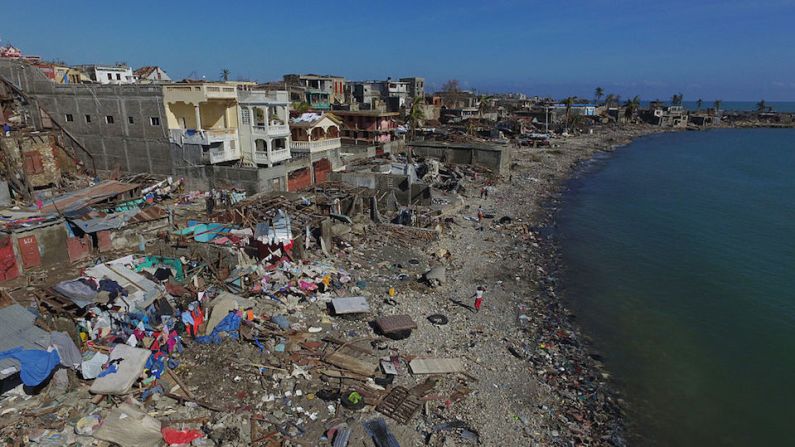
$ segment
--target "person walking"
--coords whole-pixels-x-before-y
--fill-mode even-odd
[[[475,293],[472,298],[475,298],[474,304],[475,312],[479,312],[480,309],[483,301],[483,293],[484,295],[485,288],[481,286],[478,286]]]
[[[485,216],[485,214],[481,205],[478,209],[477,213],[477,217],[479,225],[479,229],[482,233],[483,229],[483,220]]]

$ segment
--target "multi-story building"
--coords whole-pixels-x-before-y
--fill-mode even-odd
[[[360,109],[371,110],[387,110],[391,112],[396,112],[407,105],[407,100],[410,98],[409,93],[409,82],[405,81],[397,81],[389,79],[383,81],[362,81],[349,83],[349,87],[354,100],[359,104]]]
[[[399,112],[387,112],[375,110],[356,111],[340,110],[336,110],[332,113],[342,119],[343,124],[342,131],[342,141],[346,143],[355,144],[376,144],[389,142],[393,140],[398,127],[397,119],[399,116]]]
[[[291,184],[306,186],[307,183],[314,184],[323,182],[334,167],[341,164],[340,151],[341,146],[340,129],[342,121],[332,113],[305,113],[291,120],[290,127],[292,135],[291,146],[291,151],[298,155],[309,159],[306,167],[295,171],[290,174]]]
[[[233,84],[201,82],[190,82],[163,85],[163,93],[166,119],[171,141],[180,145],[193,144],[202,146],[202,161],[209,164],[223,163],[242,159],[238,135],[237,90]]]
[[[425,94],[424,87],[424,78],[418,77],[406,77],[404,78],[400,78],[400,81],[407,83],[407,87],[408,97],[412,100],[417,97],[424,98]]]
[[[282,76],[286,86],[290,92],[290,100],[308,103],[312,109],[321,110],[329,110],[332,104],[341,104],[345,102],[345,79],[342,77],[327,75],[303,74],[290,74]]]
[[[125,65],[104,66],[100,65],[81,65],[74,67],[84,72],[88,80],[96,83],[105,84],[130,84],[135,83],[135,78],[131,68]]]
[[[238,90],[239,120],[239,134],[242,158],[245,164],[265,165],[269,167],[282,163],[291,158],[290,147],[289,105],[288,91],[246,90]]]

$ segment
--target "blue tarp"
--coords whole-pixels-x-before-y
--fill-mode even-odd
[[[220,344],[222,340],[221,341],[220,333],[224,332],[228,332],[230,337],[236,340],[239,338],[238,330],[241,322],[241,317],[235,312],[229,312],[215,327],[210,335],[202,336],[195,339],[196,342],[202,344]]]
[[[20,365],[20,376],[24,385],[34,387],[42,383],[51,375],[53,370],[60,364],[60,358],[56,350],[50,352],[43,350],[26,350],[21,347],[17,347],[6,351],[0,352],[0,360],[9,358],[17,361]]]

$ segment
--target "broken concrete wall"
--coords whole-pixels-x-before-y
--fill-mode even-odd
[[[32,99],[28,107],[29,125],[41,129],[49,118],[72,134],[90,153],[91,157],[81,151],[76,152],[90,169],[93,163],[98,171],[110,171],[116,169],[131,173],[148,172],[167,175],[173,174],[162,94],[162,88],[156,85],[136,85],[54,84],[38,69],[22,62],[13,60],[0,60],[0,75],[25,92]]]
[[[24,273],[24,266],[22,250],[20,244],[20,240],[27,240],[31,237],[35,237],[41,267],[47,267],[57,265],[64,265],[69,263],[67,247],[67,233],[64,221],[60,221],[52,225],[44,225],[35,227],[22,231],[16,231],[11,233],[12,244],[17,261],[17,265],[20,273]]]
[[[440,142],[425,141],[421,142],[411,142],[414,154],[418,156],[436,158],[450,163],[478,165],[492,170],[502,175],[507,175],[510,168],[512,148],[508,146],[486,145],[452,144]]]
[[[364,187],[384,192],[388,192],[393,191],[400,205],[407,206],[411,197],[412,202],[416,198],[424,201],[424,196],[423,187],[410,185],[408,176],[403,175],[387,174],[368,172],[336,172],[329,174],[329,181],[339,181],[353,186]],[[428,185],[423,185],[426,189]]]
[[[0,148],[13,166],[24,174],[29,185],[34,188],[42,187],[59,184],[61,179],[60,163],[55,156],[55,138],[46,133],[22,134],[17,133],[11,137],[0,137]]]

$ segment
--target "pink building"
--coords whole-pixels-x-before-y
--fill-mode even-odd
[[[374,110],[360,111],[333,110],[333,114],[342,119],[343,124],[341,133],[343,142],[350,144],[376,144],[389,142],[393,140],[398,126],[399,112],[383,112]]]

